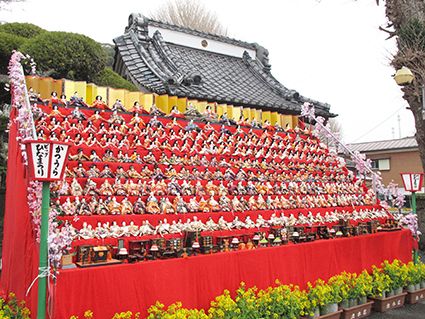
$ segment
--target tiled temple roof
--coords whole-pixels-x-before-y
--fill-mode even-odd
[[[249,43],[184,27],[169,24],[149,19],[139,14],[132,14],[129,19],[129,23],[124,35],[114,39],[116,46],[116,53],[114,70],[132,82],[145,92],[173,95],[223,104],[256,108],[268,111],[275,111],[286,114],[299,114],[303,102],[314,102],[316,109],[316,113],[327,118],[336,116],[331,113],[329,104],[311,100],[304,97],[294,90],[288,89],[272,76],[268,59],[268,51],[255,43]],[[152,32],[155,28],[199,37],[238,48],[243,53],[239,56],[214,52],[179,43],[165,42],[159,29]],[[252,57],[249,52],[255,52],[256,56]]]

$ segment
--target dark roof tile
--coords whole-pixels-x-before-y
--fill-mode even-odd
[[[301,96],[299,100],[292,99],[291,94],[296,91],[290,90],[277,81],[257,57],[251,57],[246,51],[241,58],[216,53],[164,42],[160,33],[157,30],[152,38],[146,36],[147,32],[130,26],[126,34],[114,39],[118,52],[125,66],[139,84],[158,94],[170,93],[167,83],[172,77],[176,82],[172,94],[181,97],[187,97],[231,104],[244,104],[261,109],[263,107],[300,112],[302,103],[306,101],[312,101],[316,107],[317,114],[326,117],[335,116],[329,112],[330,105],[307,99]],[[252,50],[258,50],[258,44],[245,42],[173,25],[147,19],[149,25],[200,36],[210,39]],[[201,85],[186,85],[194,79],[194,75],[201,76]],[[123,73],[125,68],[115,71]]]

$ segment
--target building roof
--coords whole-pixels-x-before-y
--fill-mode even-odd
[[[274,78],[270,72],[271,66],[268,61],[268,51],[256,43],[249,43],[184,27],[169,24],[149,19],[139,14],[132,14],[129,18],[129,24],[125,30],[125,34],[115,39],[116,51],[114,70],[135,84],[144,92],[151,92],[159,94],[166,94],[224,104],[256,108],[268,111],[276,111],[286,114],[300,114],[301,106],[304,102],[311,102],[315,104],[317,114],[327,118],[337,116],[330,112],[330,105],[303,97],[297,91],[287,88]]]
[[[419,148],[415,137],[406,137],[406,138],[390,140],[380,141],[369,142],[363,143],[351,144],[351,151],[359,151],[360,153],[378,151],[385,151],[405,149],[410,149]]]

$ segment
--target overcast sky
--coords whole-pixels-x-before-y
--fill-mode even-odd
[[[256,42],[268,49],[273,75],[286,87],[297,90],[301,94],[310,98],[331,104],[331,112],[338,114],[337,120],[342,124],[345,143],[373,141],[412,136],[415,132],[413,116],[410,111],[406,110],[407,104],[402,98],[402,92],[391,77],[395,72],[389,65],[391,55],[395,50],[394,40],[386,40],[387,35],[377,28],[386,24],[383,3],[379,8],[374,0],[275,0],[271,1],[233,0],[198,0],[217,13],[223,25],[227,26],[231,37],[249,42]],[[123,0],[119,1],[101,0],[27,0],[26,2],[10,5],[9,10],[0,12],[0,20],[10,22],[30,22],[50,31],[64,31],[84,34],[101,43],[112,43],[112,39],[123,34],[130,14],[136,12],[148,15],[165,1],[163,0]]]

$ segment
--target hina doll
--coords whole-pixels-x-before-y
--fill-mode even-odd
[[[75,206],[75,214],[80,216],[85,215],[92,215],[92,212],[89,204],[86,202],[84,197],[80,200],[82,201],[78,201]],[[76,201],[78,198],[79,197],[76,197]]]
[[[84,197],[85,196],[89,196],[98,195],[99,193],[99,191],[97,189],[97,184],[89,177],[88,177],[85,184],[83,192]]]
[[[189,211],[193,213],[199,212],[201,207],[200,208],[200,204],[197,202],[195,197],[191,197],[189,202],[188,205]]]
[[[148,220],[142,222],[142,226],[140,226],[139,231],[139,235],[150,235],[154,234],[156,228],[151,225],[150,224]]]
[[[219,229],[224,230],[231,230],[231,225],[229,225],[229,223],[224,220],[223,216],[220,216],[219,221],[218,219],[218,223]]]
[[[203,187],[200,182],[201,181],[197,181],[197,182],[194,189],[194,195],[197,196],[202,196],[206,195],[205,189]]]
[[[230,199],[224,195],[221,195],[218,202],[220,207],[220,210],[224,212],[229,212],[233,210],[232,205],[232,203]]]
[[[93,210],[93,213],[97,215],[105,215],[109,214],[109,210],[107,204],[105,203],[104,202],[102,198],[99,198],[99,200],[95,210]]]
[[[241,229],[245,227],[245,224],[241,221],[240,221],[238,216],[235,216],[235,217],[231,224],[231,228],[236,229]]]
[[[205,224],[205,230],[208,231],[212,231],[210,232],[214,231],[219,230],[219,226],[214,222],[211,216],[210,216]]]
[[[70,187],[70,192],[72,196],[79,196],[83,195],[83,190],[81,186],[78,182],[75,177],[74,177]]]
[[[100,174],[100,178],[114,178],[115,176],[111,169],[110,169],[108,164],[105,164],[103,169]]]
[[[187,180],[183,180],[183,182],[181,186],[182,195],[185,196],[189,196],[193,195],[193,187],[189,182],[188,184]]]
[[[166,117],[171,117],[175,118],[173,120],[175,121],[176,118],[181,118],[186,119],[186,117],[178,110],[177,106],[173,106],[170,112]]]
[[[219,203],[214,199],[214,194],[213,192],[208,202],[208,205],[211,211],[214,212],[219,212],[221,210],[220,207]]]
[[[128,214],[132,214],[133,212],[133,206],[131,202],[129,201],[127,196],[121,201],[120,208],[121,214],[125,215]]]
[[[136,214],[144,214],[148,211],[146,211],[146,206],[144,202],[142,201],[140,195],[137,200],[134,202],[133,207],[133,213]]]
[[[107,178],[102,184],[99,189],[99,193],[104,196],[107,195],[113,195],[114,193],[114,189],[113,189],[111,184],[109,182]]]
[[[171,202],[170,202],[168,197],[162,197],[159,203],[160,211],[160,213],[165,214],[174,214],[176,211]]]
[[[180,186],[177,181],[176,181],[174,177],[168,184],[167,187],[167,194],[173,196],[182,195],[182,190]]]
[[[160,208],[158,202],[158,201],[154,195],[153,191],[149,196],[147,200],[146,211],[146,213],[153,214],[159,214],[160,212]]]
[[[199,202],[200,208],[200,212],[210,212],[211,210],[211,209],[208,202],[202,197],[201,198]]]
[[[206,194],[208,195],[217,194],[218,192],[218,187],[212,183],[211,179],[205,186]]]
[[[121,206],[117,201],[115,196],[111,198],[113,199],[107,203],[107,206],[110,214],[115,215],[120,215],[122,213],[121,210]]]
[[[242,212],[244,211],[244,207],[237,197],[238,196],[234,196],[233,200],[232,198],[232,202],[233,210],[236,211]]]

